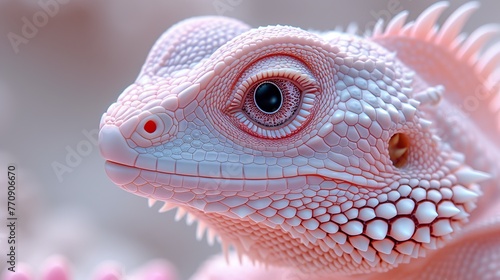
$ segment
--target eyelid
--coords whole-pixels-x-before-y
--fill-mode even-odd
[[[245,97],[249,89],[257,83],[262,82],[268,79],[280,79],[289,80],[293,83],[304,93],[316,91],[319,89],[316,81],[310,73],[304,73],[291,69],[281,69],[279,70],[271,70],[263,71],[253,75],[236,85],[234,92],[230,98],[229,104],[226,110],[230,113],[234,113],[241,110]]]

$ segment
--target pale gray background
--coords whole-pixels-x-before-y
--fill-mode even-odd
[[[62,183],[57,178],[51,165],[55,160],[64,164],[67,146],[74,148],[85,138],[81,131],[97,128],[102,114],[126,86],[134,80],[150,48],[158,36],[167,28],[178,21],[195,15],[218,14],[213,4],[232,2],[227,0],[205,1],[127,1],[69,0],[68,4],[60,5],[60,11],[26,44],[22,44],[16,54],[7,38],[8,32],[21,33],[22,17],[30,18],[41,9],[36,1],[0,0],[0,84],[0,147],[1,167],[0,174],[4,174],[5,162],[14,162],[19,168],[18,239],[18,255],[20,260],[37,265],[50,254],[61,253],[67,255],[81,279],[88,279],[91,267],[104,260],[114,259],[123,263],[128,270],[135,268],[152,258],[167,258],[178,268],[182,279],[186,279],[210,255],[220,251],[219,246],[210,247],[204,242],[195,241],[195,226],[187,227],[184,222],[174,223],[174,213],[157,214],[158,205],[149,210],[144,199],[120,190],[106,177],[97,147],[93,146],[91,153],[70,173],[64,174]],[[232,10],[226,11],[223,15],[238,18],[254,26],[273,24],[287,24],[309,29],[327,30],[354,21],[359,22],[361,27],[373,24],[379,11],[387,10],[390,1],[398,8],[410,10],[412,20],[433,1],[400,0],[354,1],[258,1],[242,0]],[[482,1],[482,6],[465,28],[469,32],[483,23],[498,22],[499,2],[495,0]],[[452,8],[445,11],[446,16],[465,1],[453,1]],[[2,206],[0,228],[4,232],[5,211]],[[0,199],[5,203],[4,180],[0,189]],[[6,243],[3,237],[0,241],[0,251],[3,257]],[[5,264],[2,258],[0,269]]]

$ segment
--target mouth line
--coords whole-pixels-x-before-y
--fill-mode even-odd
[[[318,174],[308,174],[292,176],[285,176],[277,178],[239,178],[223,177],[196,175],[177,173],[172,173],[141,167],[133,166],[125,164],[110,160],[106,160],[105,163],[110,164],[116,167],[118,166],[122,168],[136,169],[141,171],[152,172],[172,176],[178,176],[194,178],[199,178],[217,180],[229,180],[260,181],[266,181],[283,180],[297,178],[316,177],[320,178],[324,181],[329,181],[334,182],[337,184],[349,184],[353,186],[361,187],[360,185],[346,180],[335,178],[328,177]]]

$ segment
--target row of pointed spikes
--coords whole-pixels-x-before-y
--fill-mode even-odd
[[[192,213],[190,213],[183,208],[178,205],[172,203],[166,202],[162,202],[165,204],[157,211],[160,213],[164,213],[172,210],[177,209],[175,216],[175,221],[179,221],[186,217],[186,225],[192,225],[197,220],[197,226],[196,237],[198,241],[202,240],[206,230],[207,236],[207,241],[210,246],[213,246],[215,238],[220,242],[220,239],[215,232],[206,226],[202,221],[197,219]],[[157,200],[148,197],[148,206],[152,207],[156,204]]]
[[[201,241],[206,230],[207,236],[207,242],[210,246],[214,246],[214,241],[216,240],[220,243],[222,248],[223,254],[228,264],[230,263],[230,258],[229,256],[230,252],[236,252],[238,259],[239,263],[243,265],[244,252],[243,248],[238,248],[238,246],[225,241],[220,238],[215,231],[207,227],[204,222],[196,218],[196,216],[190,213],[180,206],[172,203],[160,201],[164,203],[162,207],[157,211],[160,213],[164,213],[172,210],[177,209],[177,211],[174,218],[176,222],[181,220],[186,216],[186,225],[192,225],[196,220],[197,224],[196,237],[198,241]],[[148,198],[148,206],[153,207],[158,201],[152,198]],[[251,261],[254,266],[258,263],[254,259],[246,258]],[[267,263],[263,265],[267,267]]]
[[[484,79],[485,87],[490,91],[496,94],[491,101],[490,108],[493,112],[499,112],[500,117],[500,73],[498,66],[500,62],[500,42],[495,43],[486,49],[484,47],[493,36],[500,33],[500,25],[496,24],[487,24],[478,28],[468,36],[461,32],[473,12],[479,8],[480,4],[475,1],[466,3],[453,12],[444,22],[441,27],[436,24],[437,20],[444,10],[449,7],[449,2],[445,1],[441,1],[430,6],[419,15],[416,20],[407,22],[408,11],[403,11],[392,18],[384,28],[384,23],[383,19],[379,19],[372,30],[365,30],[365,36],[373,38],[399,37],[403,37],[424,39],[431,44],[442,47],[450,52],[455,54],[456,59],[473,66],[477,74]],[[334,30],[350,34],[358,34],[358,27],[355,23],[351,23],[346,28],[338,27]],[[423,127],[430,127],[431,122],[424,119]],[[424,101],[422,105],[426,105]]]
[[[408,15],[408,11],[403,11],[390,20],[384,30],[384,23],[382,19],[377,22],[371,35],[372,38],[381,38],[395,36],[400,36],[423,39],[432,44],[443,47],[451,52],[455,53],[457,60],[473,65],[475,70],[480,76],[485,78],[488,87],[491,88],[499,85],[500,72],[496,70],[500,60],[500,42],[494,44],[482,52],[486,44],[492,37],[500,32],[500,25],[496,24],[487,24],[478,28],[469,35],[461,34],[462,29],[473,12],[479,8],[479,2],[469,2],[463,5],[453,12],[445,21],[441,27],[436,26],[436,21],[443,12],[450,4],[446,1],[442,1],[434,4],[429,7],[419,15],[415,21],[406,22]]]
[[[496,24],[487,24],[478,28],[468,36],[460,32],[473,12],[479,8],[479,2],[469,2],[461,6],[450,15],[440,28],[436,25],[436,21],[443,12],[450,4],[446,1],[441,1],[432,5],[422,12],[416,20],[407,22],[409,11],[403,11],[392,18],[384,28],[384,19],[379,19],[375,25],[373,30],[365,30],[365,37],[380,38],[395,36],[400,36],[424,39],[430,43],[447,49],[455,53],[457,59],[473,65],[478,74],[482,77],[486,77],[486,82],[491,88],[499,84],[500,73],[497,71],[497,67],[500,62],[500,42],[494,44],[482,51],[488,41],[494,36],[500,33],[500,25]],[[358,27],[356,23],[350,23],[345,29],[340,26],[335,27],[335,31],[343,32],[349,34],[358,34]]]

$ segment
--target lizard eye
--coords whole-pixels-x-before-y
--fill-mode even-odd
[[[277,127],[287,122],[296,112],[300,103],[301,92],[292,82],[280,79],[275,79],[257,84],[250,89],[246,96],[243,106],[243,110],[250,119],[259,124],[266,127]]]
[[[298,132],[311,118],[316,109],[319,87],[314,75],[304,63],[292,57],[278,55],[264,58],[247,67],[236,83],[226,110],[232,115],[234,120],[240,129],[249,134],[261,138],[267,138],[276,139],[289,136]]]

